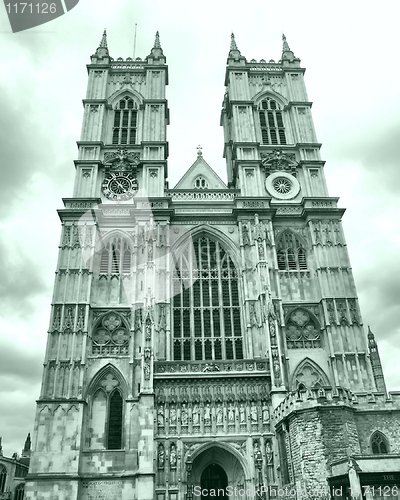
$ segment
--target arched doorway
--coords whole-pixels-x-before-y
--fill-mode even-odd
[[[204,494],[201,498],[206,499],[210,498],[210,495],[216,496],[218,498],[225,498],[226,488],[228,485],[228,480],[227,475],[225,471],[222,467],[214,463],[210,463],[204,470],[201,475],[201,482],[200,480],[201,489]],[[212,489],[214,491],[210,493]]]

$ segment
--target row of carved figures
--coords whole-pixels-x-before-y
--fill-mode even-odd
[[[211,426],[213,421],[218,425],[223,426],[225,421],[230,425],[235,425],[236,421],[241,425],[245,426],[248,421],[252,424],[256,425],[260,422],[267,425],[269,422],[269,407],[266,401],[262,401],[260,405],[254,401],[249,405],[245,405],[242,401],[240,404],[220,402],[212,405],[208,402],[204,404],[195,403],[191,405],[184,403],[179,407],[175,405],[163,406],[158,406],[157,411],[157,425],[158,429],[163,429],[167,424],[169,428],[173,428],[177,426],[186,427],[190,424],[194,427],[198,427],[202,424],[205,426]]]

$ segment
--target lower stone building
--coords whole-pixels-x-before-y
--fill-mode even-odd
[[[4,456],[2,450],[2,439],[0,436],[0,500],[23,500],[24,496],[25,483],[25,479],[28,473],[30,458],[30,453],[31,441],[29,433],[20,457],[17,453],[13,454],[11,458]]]

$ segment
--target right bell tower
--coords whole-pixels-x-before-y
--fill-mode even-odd
[[[280,356],[288,390],[332,385],[355,391],[372,391],[382,387],[372,366],[341,221],[344,211],[337,206],[338,198],[329,197],[324,172],[324,162],[320,155],[321,144],[317,140],[311,112],[312,103],[308,98],[304,80],[304,71],[283,34],[282,58],[277,62],[273,60],[249,61],[242,55],[232,34],[225,79],[226,88],[220,124],[224,127],[224,149],[229,187],[240,190],[240,194],[270,226],[273,240],[268,248],[269,292],[281,334]]]

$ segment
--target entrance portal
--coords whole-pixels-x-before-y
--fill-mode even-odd
[[[201,476],[201,482],[200,482],[202,491],[205,490],[204,492],[206,496],[202,495],[201,499],[210,499],[210,490],[215,490],[215,498],[226,498],[226,488],[228,485],[228,481],[227,476],[223,468],[215,463],[210,463],[204,470]]]

